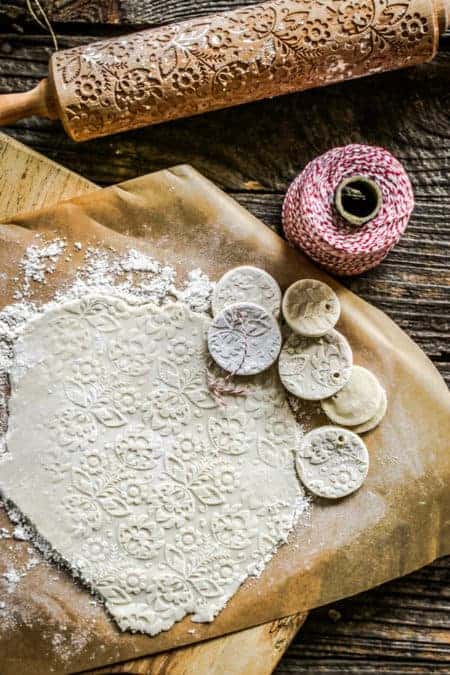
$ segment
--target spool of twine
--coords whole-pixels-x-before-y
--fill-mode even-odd
[[[316,262],[331,273],[342,276],[357,275],[378,265],[399,240],[407,225],[414,207],[414,196],[410,180],[404,168],[394,156],[383,148],[356,144],[333,149],[309,163],[301,174],[290,185],[284,201],[282,214],[284,231],[288,240],[300,248]]]

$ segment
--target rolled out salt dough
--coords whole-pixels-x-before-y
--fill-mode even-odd
[[[305,503],[294,465],[298,432],[275,368],[247,381],[245,396],[223,395],[225,405],[219,405],[207,387],[208,356],[205,337],[209,321],[178,303],[159,309],[152,305],[131,305],[119,298],[90,297],[48,311],[28,325],[16,345],[16,362],[11,372],[12,392],[9,403],[8,458],[1,463],[0,490],[16,504],[68,565],[105,599],[107,608],[122,630],[142,631],[154,635],[192,612],[194,621],[211,621],[247,576],[260,570],[289,532]]]

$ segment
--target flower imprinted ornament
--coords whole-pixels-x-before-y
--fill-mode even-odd
[[[331,396],[341,389],[348,381],[350,377],[353,358],[351,349],[345,337],[334,329],[319,338],[309,338],[291,334],[283,346],[278,363],[281,381],[287,390],[296,396],[308,400],[319,400]]]
[[[349,495],[357,490],[363,483],[367,475],[369,466],[369,457],[367,449],[361,438],[349,430],[333,426],[323,426],[308,433],[303,440],[296,456],[296,465],[298,474],[305,487],[318,497],[333,499],[338,499]]]
[[[254,304],[246,302],[231,305],[227,307],[215,318],[208,331],[208,347],[211,355],[215,362],[225,370],[235,375],[253,375],[267,370],[276,360],[280,352],[282,339],[280,330],[276,319],[263,308]]]

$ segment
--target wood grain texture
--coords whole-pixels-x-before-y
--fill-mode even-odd
[[[98,189],[94,184],[50,160],[45,159],[37,152],[30,150],[24,151],[22,145],[7,135],[0,133],[0,221],[7,222],[8,218],[18,213],[50,206],[60,201]]]
[[[434,63],[418,68],[215,113],[79,145],[70,142],[56,123],[29,120],[7,130],[10,134],[97,183],[105,185],[181,162],[189,162],[232,194],[240,202],[274,229],[280,229],[280,205],[287,185],[308,160],[333,146],[357,141],[383,145],[396,154],[411,175],[417,199],[416,210],[405,236],[380,268],[345,283],[370,302],[387,312],[427,353],[450,383],[449,315],[450,232],[450,33],[441,40],[441,52]],[[450,559],[444,559],[417,573],[331,607],[312,612],[276,671],[277,675],[301,674],[321,675],[450,673]],[[140,25],[170,21],[247,4],[231,0],[121,1],[119,8],[121,26],[112,26],[107,2],[54,2],[61,45],[68,46],[131,29],[127,22]],[[50,41],[23,19],[11,16],[24,2],[9,0],[10,14],[0,37],[0,91],[26,90],[45,74]],[[173,673],[163,660],[154,673]],[[97,21],[99,15],[104,24],[75,25],[70,22]],[[16,26],[27,29],[20,35]]]
[[[89,671],[89,675],[118,675],[122,674],[145,675],[263,675],[272,673],[295,634],[303,623],[307,616],[300,614],[235,633],[225,637],[212,640],[196,645],[110,667]]]

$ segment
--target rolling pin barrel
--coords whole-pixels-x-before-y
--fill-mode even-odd
[[[50,59],[49,79],[27,94],[0,97],[0,124],[5,124],[31,114],[60,118],[68,134],[75,140],[79,141],[266,98],[425,62],[432,59],[436,53],[440,36],[450,24],[450,0],[410,0],[400,3],[396,0],[329,0],[319,3],[314,0],[272,0],[266,3],[134,34],[54,53]]]

